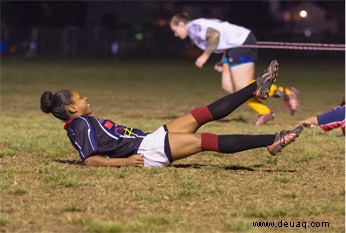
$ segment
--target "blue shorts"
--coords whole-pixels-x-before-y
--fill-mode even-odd
[[[258,57],[256,48],[243,48],[239,47],[237,48],[233,48],[227,51],[227,56],[229,59],[229,63],[231,67],[245,63],[253,62],[257,61]],[[250,33],[244,43],[243,42],[244,45],[249,44],[254,44],[258,43],[256,38],[252,32],[250,32]]]

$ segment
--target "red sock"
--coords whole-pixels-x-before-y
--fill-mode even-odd
[[[213,117],[207,106],[202,107],[196,108],[191,111],[192,116],[193,116],[199,125],[202,125],[208,122],[213,120]]]
[[[201,147],[202,151],[212,151],[219,152],[219,139],[218,135],[213,134],[209,133],[202,133],[201,136]]]

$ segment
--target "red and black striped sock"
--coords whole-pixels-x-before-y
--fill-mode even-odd
[[[242,104],[252,97],[257,88],[257,83],[253,82],[244,88],[234,93],[228,95],[214,102],[209,105],[193,109],[191,113],[200,126],[204,124],[211,121],[221,119],[228,115]]]

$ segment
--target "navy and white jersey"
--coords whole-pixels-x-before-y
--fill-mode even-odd
[[[209,19],[202,18],[196,19],[188,22],[188,35],[194,44],[198,47],[204,51],[207,45],[207,41],[206,36],[208,28],[212,28],[220,32],[220,40],[214,52],[216,53],[220,53],[227,49],[237,47],[243,44],[247,38],[251,31],[247,28],[228,23],[230,22],[221,21],[217,19]]]
[[[70,122],[65,123],[65,129],[67,130],[67,134],[74,148],[79,152],[81,160],[85,160],[87,157],[95,155],[102,155],[111,158],[121,158],[128,157],[136,153],[143,139],[148,133],[144,133],[139,129],[131,128],[117,124],[107,119],[99,119],[95,117],[85,115],[74,119]]]

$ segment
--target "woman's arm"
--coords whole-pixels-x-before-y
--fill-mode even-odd
[[[205,63],[209,58],[210,56],[214,51],[216,49],[220,39],[220,32],[212,28],[208,28],[206,33],[207,45],[205,50],[202,54],[202,55],[198,57],[195,63],[196,66],[200,68],[202,68]]]
[[[144,166],[144,160],[143,155],[133,155],[129,157],[125,158],[107,158],[102,156],[94,155],[96,156],[91,156],[87,158],[83,161],[86,166],[113,166],[117,167],[122,166],[136,166],[140,167]]]

